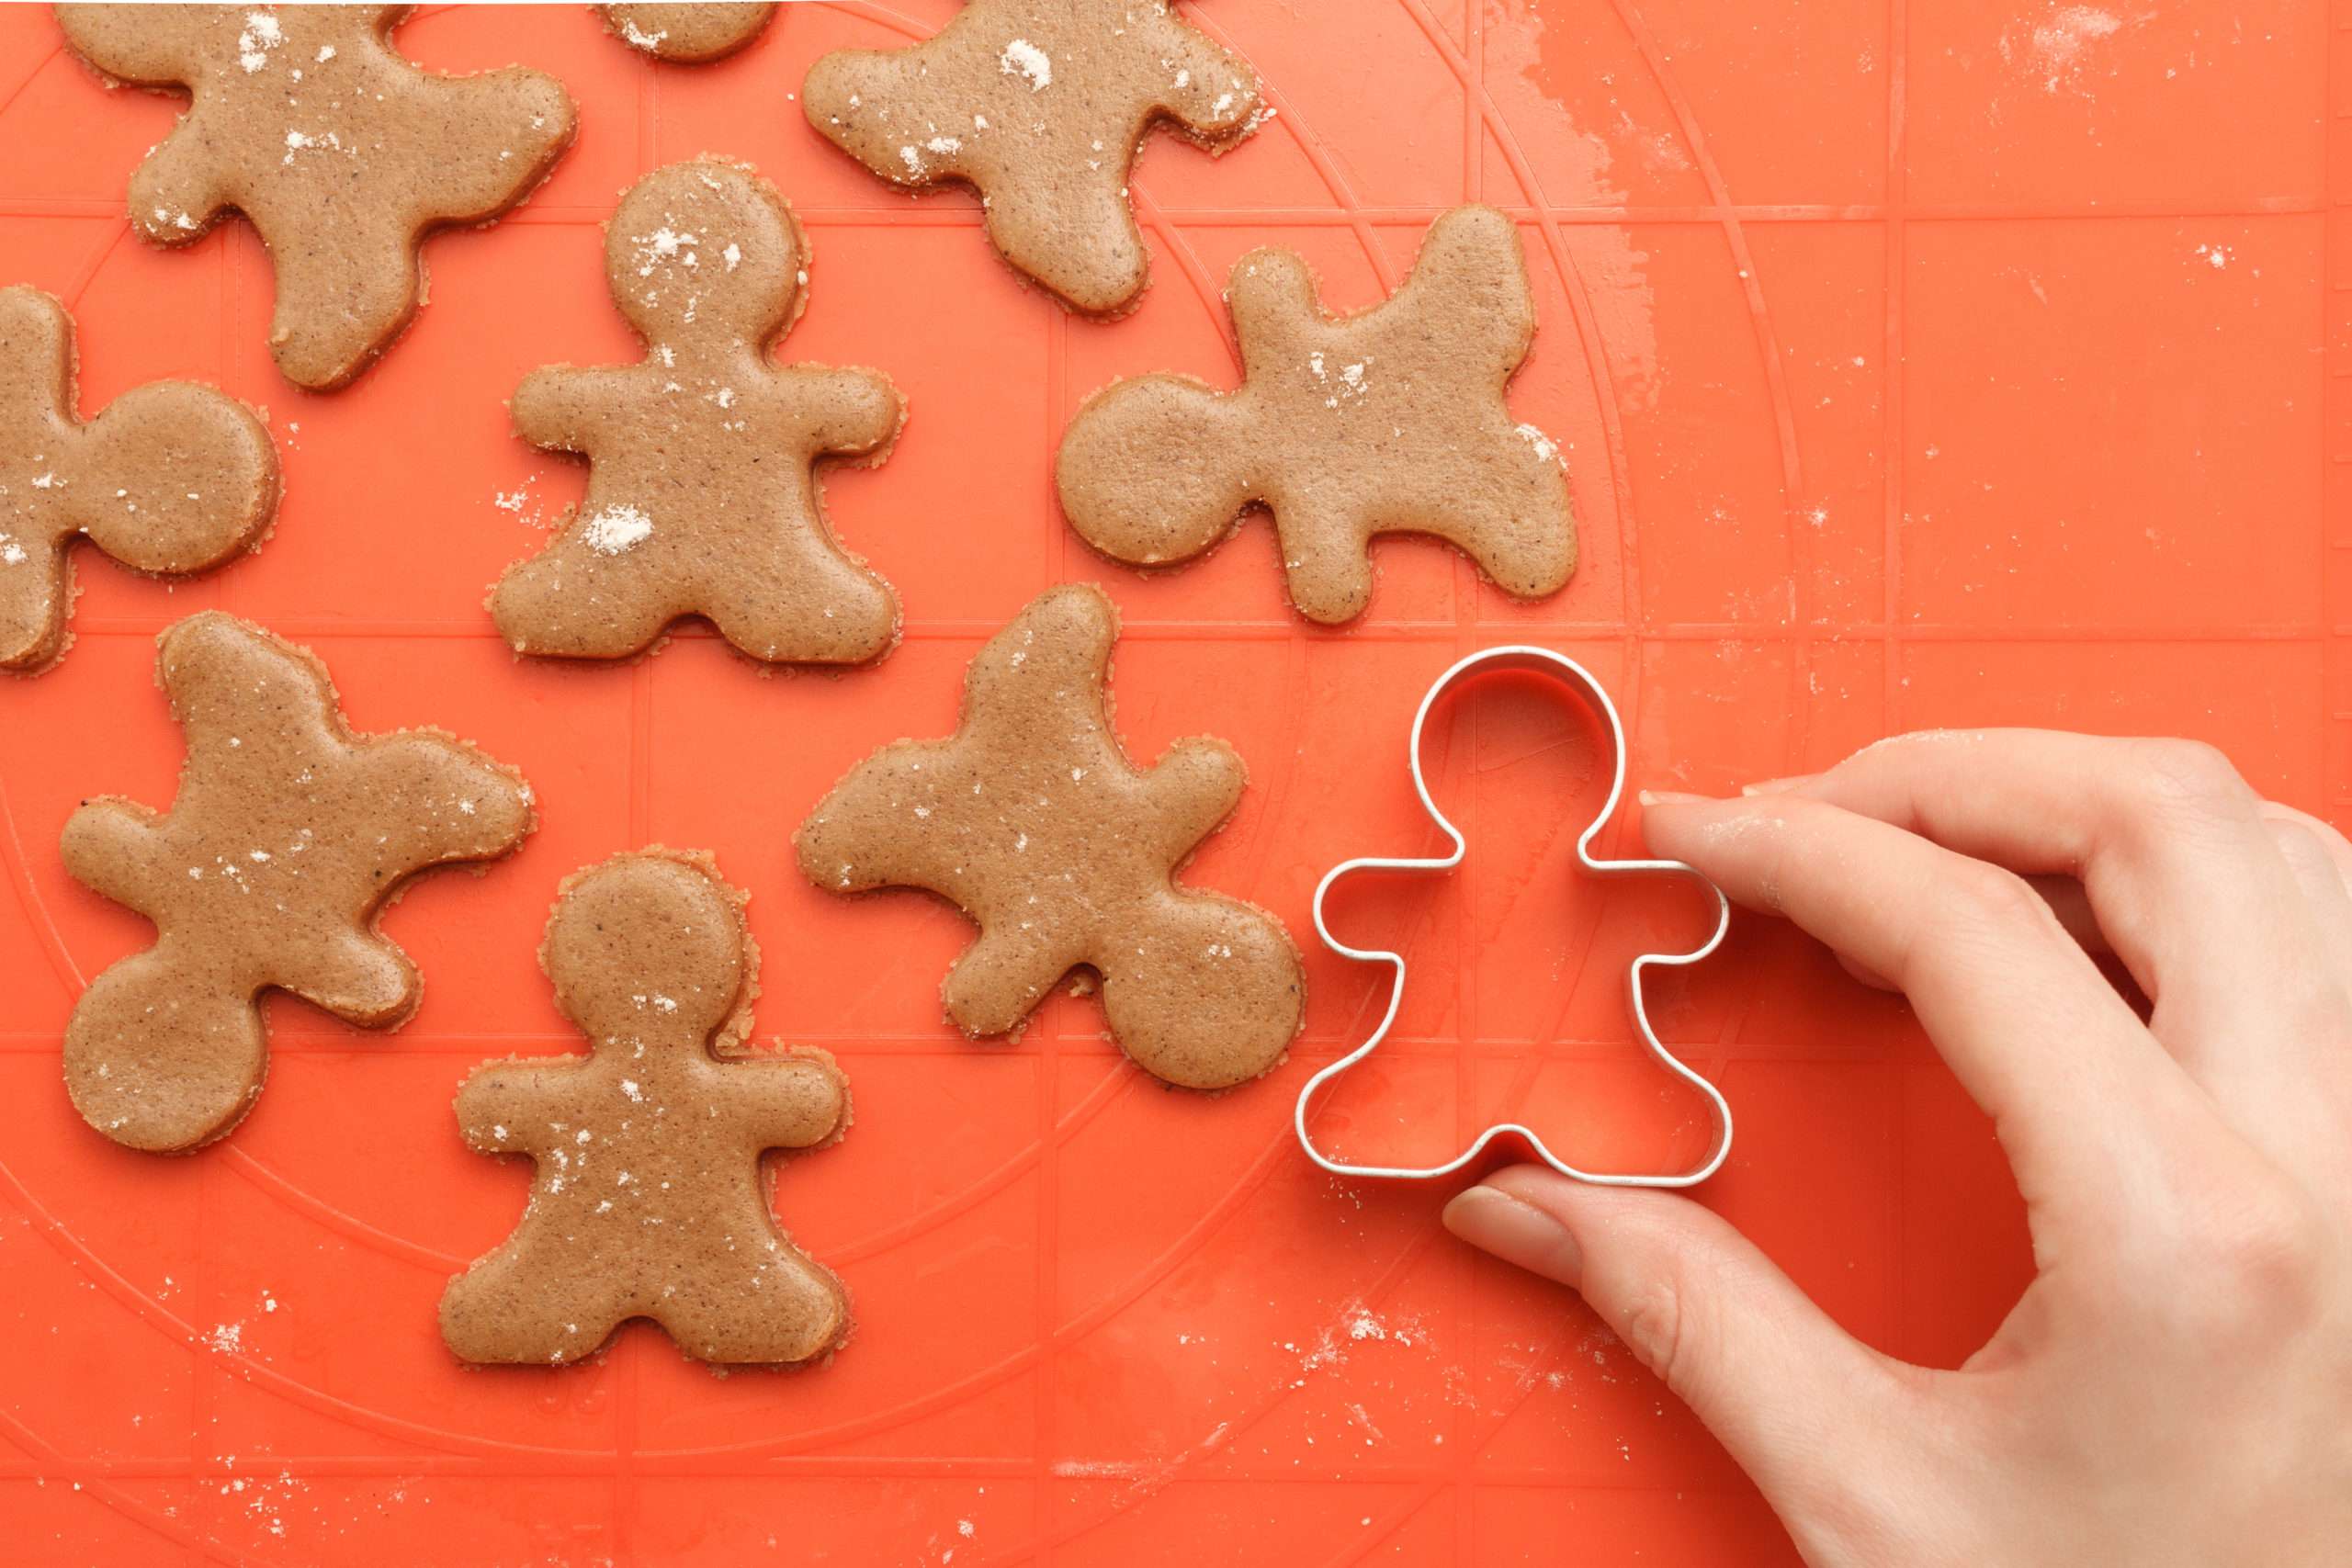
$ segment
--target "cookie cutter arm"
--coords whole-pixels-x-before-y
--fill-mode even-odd
[[[1561,654],[1532,645],[1504,645],[1471,653],[1450,667],[1429,687],[1413,719],[1409,740],[1409,771],[1420,803],[1453,847],[1438,858],[1359,857],[1336,865],[1320,880],[1313,898],[1313,919],[1318,937],[1330,951],[1353,962],[1385,964],[1394,972],[1387,1005],[1378,1025],[1363,1043],[1313,1075],[1302,1089],[1294,1110],[1296,1139],[1313,1163],[1335,1176],[1396,1179],[1429,1179],[1445,1177],[1468,1166],[1498,1136],[1515,1134],[1550,1168],[1578,1181],[1602,1186],[1682,1189],[1702,1183],[1722,1168],[1733,1142],[1733,1114],[1719,1089],[1681,1062],[1660,1040],[1646,1011],[1643,978],[1652,968],[1678,968],[1698,964],[1717,951],[1728,930],[1730,907],[1723,892],[1688,863],[1659,859],[1605,859],[1594,855],[1593,841],[1616,813],[1625,784],[1627,750],[1622,719],[1604,688],[1581,664]],[[1408,965],[1401,953],[1354,948],[1334,937],[1326,920],[1325,900],[1336,882],[1361,870],[1438,874],[1454,870],[1465,857],[1466,840],[1432,799],[1422,759],[1423,731],[1430,713],[1451,689],[1474,676],[1502,670],[1539,673],[1564,683],[1604,719],[1614,760],[1607,799],[1576,840],[1576,854],[1585,874],[1609,878],[1664,873],[1690,878],[1706,889],[1715,904],[1715,923],[1702,945],[1684,953],[1638,954],[1627,967],[1628,1009],[1643,1043],[1656,1062],[1704,1096],[1712,1110],[1716,1138],[1701,1165],[1679,1173],[1626,1173],[1589,1171],[1558,1157],[1533,1129],[1514,1121],[1488,1126],[1454,1158],[1431,1168],[1361,1165],[1330,1157],[1317,1146],[1309,1131],[1309,1112],[1323,1086],[1370,1055],[1389,1035],[1405,993]]]

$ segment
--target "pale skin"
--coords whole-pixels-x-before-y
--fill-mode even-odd
[[[2352,846],[2328,824],[2258,796],[2219,752],[2197,744],[2018,730],[1908,736],[1877,745],[1822,774],[1755,785],[1736,799],[1645,795],[1644,827],[1652,852],[1689,861],[1745,908],[1788,919],[1826,943],[1862,981],[1901,990],[1962,1086],[1994,1119],[2026,1202],[2038,1275],[1992,1339],[1955,1371],[1907,1365],[1864,1345],[1826,1316],[1764,1254],[1697,1201],[1667,1192],[1585,1187],[1534,1166],[1504,1169],[1453,1199],[1444,1223],[1471,1244],[1570,1287],[1695,1411],[1756,1481],[1809,1564],[2319,1564],[2352,1556]],[[2106,979],[2092,953],[2118,960],[2145,999],[2136,1006]]]

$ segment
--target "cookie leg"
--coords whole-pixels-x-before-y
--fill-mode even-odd
[[[334,390],[356,378],[401,333],[417,309],[422,288],[416,237],[407,231],[402,214],[388,212],[353,219],[334,231],[334,243],[272,243],[269,248],[275,274],[275,304],[270,331],[270,347],[282,374],[298,385],[315,391]],[[249,214],[265,238],[310,234],[316,214],[275,211],[264,207]]]
[[[445,1344],[460,1359],[480,1364],[566,1364],[595,1353],[613,1334],[620,1315],[607,1282],[583,1280],[547,1268],[538,1261],[544,1242],[535,1244],[526,1224],[507,1244],[448,1282],[438,1313]]]
[[[984,180],[986,228],[993,243],[1015,268],[1040,282],[1080,311],[1094,315],[1114,315],[1131,304],[1146,285],[1148,260],[1142,239],[1127,204],[1120,159],[1106,153],[1103,171],[1080,182],[1066,171],[1048,178],[1029,171]]]
[[[1367,533],[1356,517],[1320,499],[1291,493],[1272,503],[1293,603],[1308,618],[1323,624],[1342,624],[1363,613],[1372,594],[1372,569],[1367,547]]]
[[[499,631],[516,652],[549,657],[615,659],[643,651],[681,612],[664,596],[647,594],[625,574],[605,566],[588,547],[570,535],[577,529],[576,519],[566,521],[567,534],[537,557],[514,564],[493,588],[489,604]]]
[[[833,1278],[786,1242],[771,1240],[765,1256],[748,1269],[709,1269],[699,1277],[679,1281],[653,1314],[684,1354],[707,1361],[725,1364],[790,1364],[808,1360],[834,1346],[848,1326],[847,1301]]]
[[[1442,538],[1468,555],[1498,588],[1519,599],[1542,598],[1564,587],[1575,570],[1577,555],[1577,530],[1566,477],[1548,441],[1524,427],[1498,429],[1488,446],[1453,464],[1423,473],[1403,512],[1406,527]]]
[[[751,657],[771,661],[855,664],[879,657],[892,647],[899,626],[899,603],[894,591],[878,576],[849,559],[824,534],[821,524],[810,519],[784,531],[755,567],[731,562],[731,569],[715,572],[702,595],[704,612],[729,643]]]

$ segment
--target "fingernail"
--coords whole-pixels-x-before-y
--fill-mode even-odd
[[[1789,792],[1809,784],[1821,776],[1817,773],[1758,781],[1742,786],[1742,795],[1750,796]]]
[[[1712,798],[1702,794],[1669,791],[1653,791],[1645,789],[1637,792],[1637,799],[1640,806],[1645,808],[1656,806],[1702,803]]]
[[[1573,1287],[1579,1282],[1582,1255],[1568,1229],[1547,1213],[1495,1188],[1480,1185],[1467,1189],[1448,1202],[1442,1218],[1447,1229],[1462,1240],[1501,1259]]]

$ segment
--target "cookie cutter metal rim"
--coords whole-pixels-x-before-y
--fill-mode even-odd
[[[1693,965],[1715,953],[1729,929],[1730,907],[1722,890],[1687,863],[1660,859],[1601,859],[1592,852],[1593,840],[1616,814],[1625,782],[1627,750],[1622,720],[1604,687],[1580,663],[1545,648],[1504,644],[1468,654],[1440,675],[1425,694],[1413,720],[1409,740],[1409,772],[1422,807],[1450,840],[1452,851],[1442,857],[1358,857],[1336,865],[1318,882],[1311,907],[1317,933],[1329,950],[1354,962],[1385,964],[1394,971],[1388,1003],[1380,1022],[1363,1043],[1310,1077],[1295,1102],[1295,1129],[1300,1145],[1316,1165],[1335,1176],[1399,1179],[1433,1179],[1462,1170],[1503,1134],[1518,1134],[1548,1167],[1571,1179],[1594,1185],[1671,1189],[1694,1187],[1717,1172],[1727,1157],[1733,1140],[1732,1110],[1720,1089],[1677,1057],[1659,1039],[1646,1011],[1643,983],[1647,969]],[[1546,675],[1566,685],[1604,718],[1614,758],[1608,797],[1575,841],[1577,859],[1587,875],[1611,877],[1663,873],[1686,876],[1706,889],[1716,904],[1716,922],[1704,942],[1689,952],[1638,954],[1627,967],[1627,1006],[1647,1052],[1661,1066],[1704,1095],[1712,1109],[1717,1138],[1702,1165],[1683,1173],[1589,1172],[1555,1155],[1533,1129],[1514,1121],[1489,1125],[1455,1157],[1439,1166],[1411,1167],[1361,1165],[1328,1157],[1314,1143],[1307,1123],[1312,1104],[1322,1087],[1371,1055],[1386,1039],[1400,1009],[1407,980],[1407,961],[1399,953],[1353,948],[1333,936],[1325,919],[1326,896],[1339,880],[1363,870],[1446,874],[1464,861],[1467,841],[1433,800],[1422,760],[1423,729],[1433,708],[1456,685],[1477,674],[1516,670]]]

